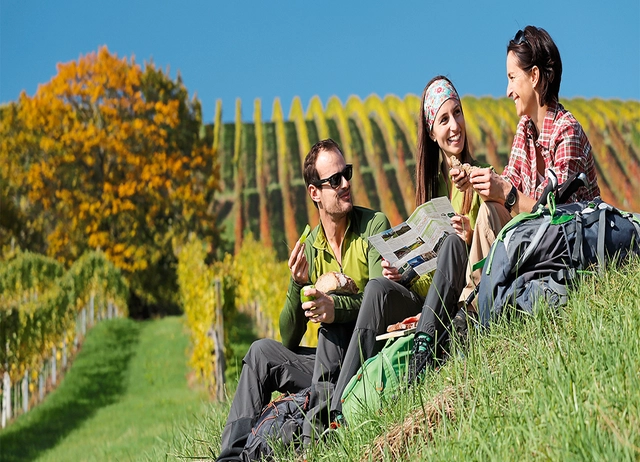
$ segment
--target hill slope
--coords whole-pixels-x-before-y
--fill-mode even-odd
[[[640,261],[636,261],[623,270],[609,270],[603,276],[587,278],[577,291],[571,294],[568,306],[558,315],[542,311],[537,317],[494,324],[490,333],[472,337],[469,348],[455,351],[451,360],[438,372],[431,372],[416,391],[399,395],[398,399],[364,421],[331,433],[330,439],[313,447],[306,455],[307,461],[334,461],[501,460],[638,460],[640,456],[640,326]],[[175,441],[173,453],[185,458],[213,461],[219,449],[219,437],[228,408],[213,408],[207,419],[191,423],[185,431],[185,437]],[[281,452],[279,460],[297,460],[293,454]]]

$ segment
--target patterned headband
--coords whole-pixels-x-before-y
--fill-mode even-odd
[[[445,102],[449,99],[454,99],[459,102],[460,100],[458,94],[450,82],[444,79],[435,80],[428,88],[424,100],[424,110],[425,118],[429,131],[431,131],[438,111],[444,102]]]

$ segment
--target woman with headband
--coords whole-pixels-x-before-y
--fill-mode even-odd
[[[383,260],[383,277],[372,280],[367,284],[353,334],[342,367],[331,402],[331,418],[333,422],[340,420],[342,408],[341,396],[349,381],[357,372],[362,362],[378,353],[382,346],[375,337],[385,332],[388,325],[393,324],[422,312],[420,322],[427,332],[432,332],[434,338],[443,329],[442,320],[449,319],[454,315],[442,311],[452,304],[457,309],[456,303],[465,281],[464,266],[467,260],[467,246],[471,241],[476,216],[481,202],[469,184],[468,176],[460,169],[451,167],[453,157],[462,163],[479,166],[469,152],[464,115],[460,98],[452,83],[446,77],[437,76],[427,84],[422,96],[417,153],[416,184],[416,204],[419,205],[436,197],[448,196],[457,215],[452,218],[452,224],[457,234],[448,235],[439,252],[452,257],[446,261],[439,259],[437,268],[434,273],[420,278],[409,288],[399,283],[400,275],[397,269]],[[425,298],[441,295],[452,302],[436,306],[431,301],[428,309]]]

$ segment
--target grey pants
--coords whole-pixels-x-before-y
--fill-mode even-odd
[[[377,278],[367,284],[353,335],[351,339],[331,402],[331,411],[342,411],[341,396],[351,378],[356,374],[362,363],[379,352],[384,344],[375,340],[376,336],[385,332],[388,325],[401,321],[407,317],[422,313],[416,331],[427,333],[433,337],[442,338],[456,313],[458,299],[465,284],[465,271],[468,259],[468,249],[464,241],[456,235],[448,235],[439,251],[438,262],[429,291],[425,300],[404,286],[384,278]]]
[[[346,353],[344,361],[331,402],[331,411],[342,411],[341,396],[351,378],[356,374],[362,363],[379,352],[385,344],[381,341],[376,341],[376,336],[386,332],[387,326],[401,321],[420,312],[423,304],[422,298],[399,283],[381,277],[369,281],[365,289],[364,295],[354,331]]]
[[[239,461],[241,452],[252,429],[263,408],[268,404],[274,391],[294,393],[322,381],[333,382],[337,380],[343,358],[354,327],[354,322],[342,324],[323,324],[319,330],[317,348],[299,347],[295,352],[286,348],[280,342],[270,339],[257,340],[252,344],[243,360],[243,365],[238,385],[221,439],[221,451],[217,461]]]
[[[421,316],[415,332],[422,332],[438,339],[443,337],[451,326],[451,322],[458,310],[458,301],[466,283],[466,277],[469,250],[465,242],[456,235],[448,235],[438,255],[438,261],[431,285],[424,302]]]

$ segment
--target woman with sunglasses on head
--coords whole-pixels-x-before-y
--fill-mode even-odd
[[[464,115],[460,98],[451,81],[444,76],[437,76],[428,83],[423,92],[419,121],[419,135],[417,151],[416,186],[416,204],[420,205],[436,197],[448,196],[457,215],[452,218],[452,225],[456,231],[445,240],[439,252],[453,256],[444,266],[439,263],[434,273],[421,277],[408,288],[400,283],[401,277],[397,269],[383,259],[383,277],[372,280],[366,287],[353,335],[347,350],[331,404],[332,421],[340,420],[342,408],[341,396],[349,381],[357,372],[363,362],[378,353],[383,345],[376,341],[376,336],[386,332],[387,327],[422,312],[421,323],[432,325],[441,324],[440,320],[452,315],[434,310],[425,315],[423,308],[429,287],[437,285],[442,289],[428,292],[457,300],[465,281],[463,268],[466,263],[467,245],[471,242],[473,228],[480,203],[479,197],[469,186],[469,178],[463,170],[451,165],[459,165],[452,159],[456,158],[459,163],[480,166],[471,156],[468,145]]]
[[[509,162],[501,176],[486,168],[470,174],[471,184],[486,204],[481,208],[469,255],[471,266],[486,256],[500,229],[514,216],[521,212],[530,212],[548,184],[547,170],[553,170],[560,185],[575,173],[585,173],[588,179],[586,187],[580,187],[568,202],[590,200],[600,195],[591,145],[579,122],[559,102],[559,92],[562,73],[562,64],[558,48],[548,33],[542,28],[528,26],[518,32],[507,46],[507,96],[513,100],[520,119],[512,146]],[[481,269],[467,275],[467,284],[459,300],[464,301],[472,293],[479,282]]]

